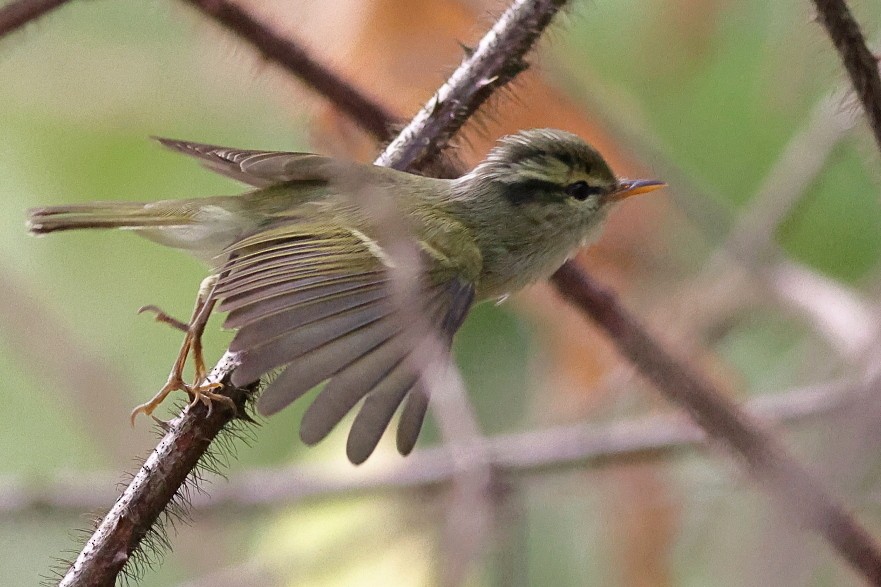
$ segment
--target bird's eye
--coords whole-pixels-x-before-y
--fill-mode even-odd
[[[578,181],[567,186],[564,191],[567,195],[576,199],[576,200],[583,201],[591,196],[596,195],[603,191],[600,187],[589,185],[587,182],[583,181]]]

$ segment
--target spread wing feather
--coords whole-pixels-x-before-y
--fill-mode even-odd
[[[398,407],[408,398],[398,433],[398,447],[405,453],[413,449],[429,401],[410,355],[417,341],[393,299],[381,247],[360,232],[341,228],[329,232],[326,226],[313,226],[306,222],[290,222],[246,237],[230,247],[230,258],[222,270],[215,291],[220,310],[229,312],[224,326],[238,330],[229,348],[239,353],[242,361],[231,377],[234,385],[245,385],[280,367],[285,370],[269,385],[258,401],[258,410],[267,415],[277,412],[320,383],[330,380],[303,416],[300,435],[309,445],[323,439],[362,399],[366,398],[350,432],[346,453],[353,462],[360,463],[371,454]],[[434,263],[419,285],[428,321],[437,326],[449,343],[474,299],[474,286],[453,267]]]
[[[420,382],[408,393],[398,424],[396,439],[396,445],[400,454],[405,455],[409,454],[413,449],[421,429],[427,411],[429,396],[424,385]],[[435,323],[440,325],[440,333],[446,337],[447,344],[451,344],[454,335],[464,321],[470,308],[473,303],[475,294],[473,286],[458,280],[452,280],[448,286],[448,305],[443,313],[435,316]]]
[[[331,158],[309,153],[304,153],[239,149],[158,137],[154,137],[159,143],[173,151],[195,158],[207,169],[249,185],[257,187],[268,187],[275,184],[292,181],[328,181],[327,168],[334,164]]]

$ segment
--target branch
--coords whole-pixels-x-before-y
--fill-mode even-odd
[[[596,284],[572,262],[568,262],[551,278],[562,295],[607,331],[620,352],[630,360],[670,401],[686,410],[711,438],[744,459],[749,471],[777,501],[778,505],[798,523],[819,533],[858,571],[874,584],[881,584],[881,552],[873,538],[845,508],[829,495],[818,479],[814,478],[769,432],[699,374],[669,354],[620,304],[615,295]]]
[[[376,165],[400,169],[421,168],[438,154],[468,119],[496,90],[502,87],[527,67],[524,57],[556,14],[569,0],[515,0],[443,85],[375,161]]]
[[[479,449],[495,473],[507,478],[528,476],[577,468],[602,468],[646,460],[662,459],[705,444],[706,437],[701,428],[681,416],[668,414],[606,424],[576,424],[520,433],[499,435],[482,440]],[[244,471],[212,489],[211,494],[194,494],[191,505],[201,511],[285,506],[307,500],[327,500],[425,489],[450,484],[462,470],[445,446],[417,451],[394,466],[377,469],[340,469],[336,466],[299,464],[277,468]],[[47,483],[35,483],[21,478],[5,480],[0,487],[0,516],[19,516],[30,511],[84,511],[106,507],[116,496],[112,489],[118,477],[112,472],[102,472],[83,477],[60,476]],[[754,417],[773,425],[792,424],[854,407],[859,400],[876,391],[881,382],[877,378],[861,382],[845,379],[763,395],[747,401],[747,409]]]
[[[169,424],[169,430],[126,490],[103,520],[63,579],[61,585],[111,585],[164,509],[181,489],[188,475],[203,457],[211,442],[234,417],[229,411],[217,409],[207,418],[204,409],[197,407],[185,411]],[[492,92],[514,77],[524,66],[523,58],[565,0],[516,0],[481,41],[477,49],[457,70],[436,96],[438,102],[417,114],[422,123],[411,123],[383,154],[382,158],[399,169],[407,169],[418,161],[427,162],[429,153],[435,155],[448,139]],[[318,91],[330,100],[343,100],[347,93],[360,94],[348,85],[337,86],[338,78],[313,61],[300,59],[305,53],[291,41],[267,34],[268,29],[256,26],[257,21],[242,9],[222,0],[189,0],[214,16],[216,11],[231,23],[242,24],[236,31],[247,31],[246,39],[250,41],[270,40],[266,45],[256,45],[261,52],[284,64],[289,71],[311,82],[319,79]],[[243,402],[244,394],[228,385],[229,378],[238,363],[236,355],[227,351],[209,376],[209,380],[227,384],[222,391]],[[460,100],[450,97],[455,93],[464,97]],[[477,69],[475,75],[468,71],[469,66]]]
[[[878,60],[869,50],[859,26],[844,0],[813,0],[818,12],[820,21],[824,26],[839,54],[852,82],[857,95],[862,103],[877,144],[881,150],[881,77],[879,73]]]
[[[777,230],[804,197],[825,167],[832,152],[852,130],[858,117],[852,109],[842,107],[847,88],[837,87],[831,93],[820,100],[814,107],[802,127],[791,137],[744,210],[731,228],[724,244],[723,248],[734,254],[742,264],[754,269],[757,262],[762,260],[772,247]]]
[[[51,11],[70,1],[68,0],[15,0],[0,8],[0,38],[39,18]]]
[[[233,33],[250,44],[266,58],[300,79],[308,86],[323,96],[380,142],[388,142],[393,136],[391,129],[397,117],[382,105],[365,94],[326,66],[315,61],[302,46],[277,32],[240,6],[226,0],[183,0],[212,18]]]
[[[200,403],[193,408],[188,408],[168,424],[168,431],[100,523],[79,555],[60,582],[59,587],[94,585],[114,585],[116,578],[129,561],[139,544],[154,531],[154,526],[163,514],[168,515],[170,505],[176,499],[188,500],[187,482],[193,483],[196,490],[198,480],[190,477],[195,467],[204,460],[207,449],[231,419],[231,411],[218,408],[210,412]],[[228,392],[241,413],[245,413],[248,390],[235,389]]]

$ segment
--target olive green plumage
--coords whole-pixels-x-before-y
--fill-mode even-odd
[[[228,315],[224,326],[238,330],[230,348],[241,355],[241,365],[233,372],[232,383],[241,386],[282,368],[261,396],[257,406],[264,415],[278,411],[320,383],[330,380],[304,415],[300,435],[309,445],[319,441],[364,398],[350,431],[347,455],[356,464],[368,458],[399,405],[404,404],[398,428],[398,449],[405,455],[413,448],[429,402],[412,361],[413,341],[407,321],[391,294],[389,268],[396,261],[386,252],[386,228],[355,197],[387,196],[417,242],[424,274],[417,285],[424,313],[449,344],[474,300],[501,297],[551,273],[596,233],[612,203],[624,197],[660,187],[660,182],[618,180],[599,154],[575,135],[555,130],[529,130],[503,138],[480,165],[457,180],[441,180],[311,154],[251,151],[161,139],[163,145],[198,159],[208,168],[257,188],[242,195],[140,203],[111,202],[31,209],[28,224],[32,234],[82,228],[128,228],[153,241],[190,252],[209,263],[218,277],[212,296]]]

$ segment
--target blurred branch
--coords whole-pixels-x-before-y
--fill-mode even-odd
[[[858,292],[786,257],[774,239],[777,230],[805,195],[823,169],[833,150],[855,126],[856,114],[843,106],[847,88],[837,88],[815,106],[803,127],[791,138],[744,211],[729,230],[728,237],[695,281],[712,280],[715,272],[738,272],[728,264],[732,261],[751,272],[779,303],[799,311],[818,332],[850,363],[860,360],[877,340],[881,326],[876,308]]]
[[[804,196],[824,168],[832,152],[854,127],[857,117],[855,112],[843,106],[847,92],[846,88],[837,88],[829,95],[821,99],[809,114],[807,121],[788,142],[743,213],[735,221],[723,246],[728,251],[735,252],[741,262],[751,266],[761,261],[764,254],[772,247],[777,230]]]
[[[66,574],[60,585],[110,585],[171,501],[180,491],[187,477],[204,456],[212,441],[234,416],[227,410],[216,409],[207,417],[203,407],[186,410],[169,424],[168,432],[99,526]],[[476,50],[466,58],[429,105],[417,114],[418,124],[411,123],[380,157],[385,163],[400,169],[408,169],[418,161],[427,162],[490,94],[512,78],[524,67],[523,57],[565,1],[559,0],[516,0],[481,41]],[[227,383],[238,362],[235,354],[227,351],[209,376],[209,380]],[[317,88],[330,99],[339,99],[342,93],[328,86],[337,78],[323,74],[319,78],[330,84]],[[294,74],[299,76],[298,66],[308,72],[316,63],[293,59],[290,63]],[[243,402],[243,392],[226,385],[222,391]],[[215,0],[206,4],[228,10],[231,5],[221,0]],[[241,9],[232,9],[234,15],[246,15]],[[347,92],[355,92],[354,88],[345,86]],[[462,99],[452,96],[455,89]],[[252,19],[241,22],[257,22]]]
[[[326,66],[315,61],[301,45],[273,30],[269,24],[262,22],[247,10],[228,0],[183,0],[214,20],[258,50],[266,59],[280,66],[330,101],[333,105],[381,142],[389,141],[393,138],[392,127],[397,119],[394,114]]]
[[[0,8],[0,38],[35,20],[55,9],[68,2],[70,0],[14,0]]]
[[[607,331],[617,347],[670,401],[686,410],[710,437],[744,459],[750,472],[776,500],[779,507],[801,526],[811,528],[826,539],[856,570],[873,583],[881,583],[881,553],[874,539],[848,511],[832,497],[817,479],[795,459],[775,437],[699,374],[671,355],[621,306],[615,295],[593,282],[571,261],[555,273],[552,279],[564,297],[581,309]]]
[[[857,95],[862,104],[879,149],[881,149],[881,76],[879,76],[878,58],[869,51],[859,25],[853,16],[844,0],[814,0],[820,21],[826,29],[850,77]]]
[[[424,265],[421,253],[411,234],[407,221],[397,208],[393,195],[382,189],[366,189],[358,177],[353,177],[351,193],[355,204],[382,229],[378,243],[391,259],[388,268],[391,284],[392,299],[398,311],[412,350],[408,356],[418,375],[418,384],[406,401],[431,398],[432,413],[441,433],[444,451],[453,464],[454,472],[442,543],[443,561],[439,566],[443,585],[460,585],[470,571],[472,564],[484,548],[495,510],[493,498],[497,492],[492,491],[493,473],[474,409],[468,397],[460,373],[451,360],[449,349],[451,333],[442,332],[439,324],[431,324],[427,318],[423,301]]]
[[[482,439],[480,448],[494,471],[503,477],[526,476],[585,467],[600,468],[631,463],[635,460],[663,459],[695,447],[705,446],[707,437],[700,427],[679,415],[658,415],[609,424],[577,424]],[[212,488],[210,494],[193,495],[192,502],[200,511],[235,508],[280,507],[307,500],[345,499],[349,497],[424,489],[451,483],[459,473],[459,468],[445,446],[418,451],[395,466],[373,469],[347,469],[341,472],[337,466],[299,464],[280,468],[246,470]],[[35,482],[17,477],[0,478],[0,515],[13,516],[32,511],[82,511],[106,507],[117,496],[112,489],[117,479],[111,471],[87,475],[63,475],[49,481]],[[855,381],[848,378],[756,397],[745,404],[752,416],[771,425],[794,424],[852,406],[860,397],[878,392],[881,381],[874,379]]]
[[[95,349],[57,315],[25,281],[24,276],[8,264],[0,261],[0,332],[9,349],[5,352],[22,370],[36,374],[47,386],[47,400],[58,404],[63,411],[78,414],[76,421],[84,423],[80,429],[116,463],[128,463],[130,458],[131,429],[125,422],[108,419],[93,421],[95,413],[122,414],[129,410],[119,392],[128,383],[111,365],[107,359],[96,358]]]
[[[781,258],[758,270],[757,274],[770,293],[781,303],[800,312],[814,329],[824,335],[830,345],[851,365],[873,359],[871,355],[881,333],[881,319],[877,305],[872,303],[861,294],[841,283],[817,272],[805,265]]]

